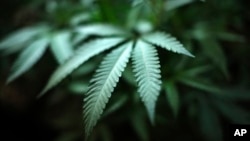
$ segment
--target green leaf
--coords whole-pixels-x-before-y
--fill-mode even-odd
[[[179,98],[179,94],[175,85],[173,82],[169,82],[169,80],[165,85],[165,91],[167,98],[169,104],[175,116],[178,114],[179,106],[180,105]]]
[[[135,111],[131,114],[130,119],[132,128],[133,126],[134,131],[140,139],[142,141],[149,141],[150,137],[149,136],[150,134],[148,129],[150,128],[147,126],[147,122],[146,122],[144,114],[142,109],[139,109]]]
[[[160,71],[160,67],[158,55],[156,49],[151,45],[147,43],[140,40],[136,42],[136,46],[133,52],[133,72],[135,73],[135,77],[139,87],[138,91],[147,109],[148,114],[151,122],[154,123],[154,117],[156,101],[160,91],[161,87],[161,82],[160,77],[161,79]]]
[[[130,65],[128,66],[127,66],[124,72],[122,77],[123,77],[124,80],[128,83],[133,86],[136,86],[137,85],[135,79],[134,80],[134,75],[132,71],[132,67]]]
[[[26,43],[31,40],[37,35],[47,29],[43,26],[33,26],[35,27],[30,27],[24,28],[13,33],[8,36],[0,42],[0,50],[5,49],[7,50],[11,48],[17,48],[21,49],[18,47],[22,46]]]
[[[168,0],[165,7],[166,10],[173,10],[185,5],[186,5],[194,1],[195,0]]]
[[[48,38],[42,38],[40,39],[39,39],[30,44],[26,49],[22,51],[18,58],[16,60],[13,66],[12,65],[12,70],[10,75],[8,78],[7,83],[9,83],[11,82],[24,73],[30,69],[41,57],[45,51],[47,47],[48,42],[49,42]]]
[[[206,99],[208,98],[206,97],[200,97],[199,100],[199,109],[200,107],[199,115],[200,117],[198,122],[200,123],[201,130],[201,134],[204,138],[205,140],[210,141],[221,141],[222,139],[222,130],[220,120],[217,114],[213,108],[211,107]]]
[[[215,36],[219,39],[227,41],[236,42],[245,42],[245,40],[243,36],[241,35],[240,35],[233,33],[222,31],[218,31],[220,32],[216,32]]]
[[[51,40],[51,49],[58,62],[58,63],[62,64],[73,55],[73,51],[70,39],[70,33],[66,31],[62,31],[64,32],[59,32],[54,34]]]
[[[144,36],[143,37],[144,40],[154,45],[159,46],[163,48],[173,52],[183,54],[191,57],[195,57],[193,55],[186,50],[180,42],[175,39],[177,38],[172,37],[168,34],[167,34],[160,32],[153,32],[155,33],[148,34]]]
[[[71,82],[68,86],[68,89],[74,94],[81,95],[86,92],[87,92],[88,86],[88,82],[82,81],[75,81]]]
[[[231,120],[229,121],[235,124],[248,124],[250,123],[249,120],[250,115],[248,111],[246,110],[248,109],[244,109],[243,106],[238,105],[235,103],[228,101],[220,101],[217,99],[213,99],[213,102],[216,106],[219,111],[226,119]]]
[[[125,32],[119,28],[111,25],[105,24],[89,24],[91,25],[80,26],[75,29],[76,32],[80,34],[89,35],[108,36],[115,35],[121,35],[125,34]]]
[[[57,68],[50,78],[47,84],[39,96],[41,96],[47,91],[56,85],[61,81],[74,70],[80,66],[82,64],[92,57],[110,48],[115,46],[125,40],[123,38],[115,37],[116,38],[111,38],[99,39],[93,40],[85,44],[78,49],[72,57],[63,64]]]
[[[145,2],[145,0],[132,0],[132,6],[137,6]]]
[[[117,97],[114,101],[114,104],[113,102],[111,106],[110,104],[110,106],[106,108],[105,112],[103,113],[103,117],[108,116],[108,115],[113,113],[120,109],[126,102],[128,100],[128,96],[124,94],[123,95],[119,94],[121,95],[117,95]]]
[[[210,65],[203,65],[205,66],[200,66],[194,67],[190,69],[186,70],[183,71],[184,75],[190,77],[194,77],[198,75],[206,72],[211,70],[212,68],[212,66]]]
[[[73,16],[71,20],[70,19],[70,23],[73,27],[74,26],[81,24],[82,22],[86,22],[86,21],[90,20],[91,16],[89,13],[83,13]]]
[[[180,76],[178,79],[180,82],[188,86],[201,90],[206,91],[211,93],[215,93],[217,94],[222,93],[221,89],[220,89],[217,87],[211,84],[206,81],[203,80],[205,79],[192,78],[184,76]]]
[[[218,68],[222,71],[225,76],[226,77],[228,78],[229,77],[229,73],[227,67],[227,60],[225,55],[221,47],[218,42],[214,39],[204,39],[206,40],[202,40],[201,43],[207,56],[211,59]]]
[[[77,33],[73,41],[73,45],[76,45],[85,39],[89,36],[91,35],[102,36],[119,36],[127,34],[124,31],[117,27],[111,25],[105,24],[89,24],[91,25],[79,26],[75,28],[75,32]]]
[[[120,47],[109,54],[107,56],[103,61],[93,77],[90,82],[91,83],[88,90],[87,95],[84,100],[85,104],[84,105],[84,110],[85,128],[85,132],[87,136],[88,137],[93,128],[96,124],[101,115],[102,114],[107,102],[111,95],[119,80],[119,78],[124,70],[126,66],[130,56],[132,48],[132,43],[126,43],[126,44]]]

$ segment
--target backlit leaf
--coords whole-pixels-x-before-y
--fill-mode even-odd
[[[160,32],[153,32],[155,33],[148,34],[144,36],[143,35],[143,39],[152,44],[163,48],[173,52],[183,54],[191,57],[195,57],[190,53],[188,52],[180,42],[173,37],[167,34]]]
[[[126,44],[120,47],[109,54],[107,56],[103,61],[93,77],[90,82],[91,83],[88,90],[87,95],[84,100],[85,104],[84,103],[84,108],[85,130],[86,136],[88,137],[93,128],[96,124],[102,113],[112,93],[118,82],[120,77],[126,66],[130,56],[132,48],[132,43],[126,43]]]
[[[154,118],[156,101],[159,95],[159,94],[161,87],[161,82],[160,67],[158,55],[156,49],[151,45],[143,41],[139,40],[136,44],[135,48],[133,52],[133,72],[135,73],[135,77],[139,88],[138,91],[143,102],[146,107],[149,117],[151,122],[154,123]]]

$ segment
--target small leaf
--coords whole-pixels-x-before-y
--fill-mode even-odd
[[[138,91],[143,102],[147,109],[148,114],[151,122],[154,123],[154,118],[156,101],[160,91],[161,87],[161,82],[160,77],[161,79],[160,71],[160,67],[158,55],[156,49],[151,45],[147,43],[140,40],[136,42],[136,46],[133,53],[133,72],[135,73],[135,77],[139,87]]]
[[[63,32],[55,33],[51,40],[51,49],[59,64],[62,64],[63,63],[73,55],[73,51],[70,39],[70,33],[66,31]]]
[[[115,46],[123,41],[125,39],[116,37],[117,38],[112,38],[98,39],[91,41],[85,44],[78,49],[72,57],[63,64],[56,69],[50,78],[47,84],[39,96],[41,96],[47,91],[59,83],[63,79],[82,64],[92,57],[110,48]]]
[[[167,82],[165,85],[165,91],[167,98],[169,104],[175,116],[178,114],[179,106],[180,102],[179,101],[179,94],[176,88],[174,83],[172,82]]]
[[[12,67],[12,72],[9,77],[7,81],[8,84],[24,73],[30,69],[41,57],[45,51],[47,47],[48,42],[49,42],[48,38],[42,38],[37,40],[32,43],[24,50],[22,52],[16,60],[13,66]]]
[[[13,33],[8,36],[0,42],[0,50],[4,49],[15,48],[23,45],[32,39],[37,35],[47,29],[45,28],[47,27],[41,26],[36,26],[34,27],[30,27],[24,28]]]
[[[121,75],[125,68],[130,56],[132,48],[132,43],[126,43],[126,44],[120,47],[109,54],[107,56],[103,61],[100,66],[97,70],[94,76],[90,82],[91,83],[88,90],[87,95],[84,100],[85,101],[84,108],[85,130],[86,136],[88,137],[93,128],[96,124],[101,115],[102,114],[108,100],[111,96],[111,94],[116,86],[118,81],[119,81],[119,77],[121,77]]]
[[[176,38],[170,36],[170,35],[162,33],[163,32],[155,32],[144,36],[143,39],[148,42],[154,45],[159,46],[163,48],[173,52],[183,54],[191,57],[195,57],[193,55],[186,50],[180,42],[176,40]]]

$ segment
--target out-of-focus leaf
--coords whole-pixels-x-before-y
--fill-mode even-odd
[[[81,66],[75,71],[74,72],[72,75],[72,76],[77,77],[88,74],[89,73],[93,72],[95,68],[96,68],[98,64],[92,61],[93,62],[90,61],[88,62],[87,62]]]
[[[62,64],[73,55],[73,51],[70,39],[70,32],[66,31],[61,31],[63,32],[54,33],[53,37],[52,35],[51,44],[51,49],[59,64]]]
[[[87,7],[92,5],[95,1],[96,0],[80,0],[83,5]]]
[[[75,46],[77,45],[86,39],[87,39],[88,35],[84,34],[76,34],[76,35],[72,40],[72,45]]]
[[[135,25],[135,29],[141,33],[147,33],[151,31],[152,31],[153,28],[151,23],[147,21],[141,21],[137,22],[137,24]]]
[[[207,40],[202,40],[201,43],[205,52],[205,53],[223,73],[228,79],[229,75],[227,68],[227,61],[224,53],[217,41],[213,39],[205,39]]]
[[[246,102],[250,101],[250,90],[245,88],[228,88],[224,90],[223,93],[223,98],[225,98],[231,101],[236,101],[234,102],[239,101]]]
[[[133,72],[132,73],[132,68],[129,66],[127,66],[122,76],[123,79],[124,77],[124,80],[131,84],[131,85],[136,86],[136,83]]]
[[[127,95],[123,94],[124,95],[119,95],[119,96],[116,100],[111,106],[107,107],[107,108],[103,114],[103,118],[104,117],[112,113],[113,113],[123,106],[126,102],[128,98]]]
[[[222,129],[219,117],[216,113],[214,109],[212,109],[210,104],[207,100],[206,97],[202,96],[200,97],[199,98],[199,104],[200,108],[199,115],[199,122],[201,130],[201,134],[203,138],[207,141],[222,141]]]
[[[70,83],[68,87],[70,91],[74,93],[75,94],[83,95],[83,94],[87,92],[88,86],[88,82],[80,81],[74,81]]]
[[[179,101],[179,94],[175,85],[173,82],[168,81],[167,83],[166,81],[164,88],[165,86],[165,93],[169,104],[175,116],[178,114],[180,102]]]
[[[204,81],[205,80],[195,78],[191,78],[183,76],[180,76],[178,79],[180,82],[191,87],[205,91],[212,93],[222,93],[222,91],[217,87],[209,83]]]
[[[71,19],[70,24],[74,26],[78,25],[83,22],[88,21],[90,18],[90,14],[86,13],[82,13],[80,14],[75,16]]]
[[[55,13],[57,6],[58,8],[58,2],[53,0],[54,1],[50,1],[46,2],[46,11],[51,14],[53,14],[54,11]]]
[[[109,126],[102,125],[101,127],[100,125],[99,132],[100,136],[102,141],[113,141],[112,138],[112,130],[111,132],[110,128],[107,127]]]
[[[133,25],[136,25],[136,22],[141,12],[142,7],[138,2],[138,6],[140,7],[137,7],[130,9],[129,13],[128,11],[126,22],[127,20],[126,26],[130,29],[131,29],[135,26]],[[137,2],[142,0],[136,0],[133,2],[137,1]]]
[[[212,66],[210,65],[206,65],[204,66],[200,66],[196,67],[186,70],[183,72],[185,76],[193,77],[198,75],[202,73],[204,73],[212,69]]]
[[[9,83],[14,80],[21,75],[27,71],[38,61],[45,51],[47,47],[48,41],[49,41],[48,38],[42,38],[37,40],[32,43],[21,53],[12,67],[12,70],[10,75],[8,78],[7,83]]]
[[[45,26],[33,26],[35,27],[30,27],[24,28],[13,33],[8,36],[0,42],[0,50],[4,50],[8,52],[14,52],[19,50],[26,45],[27,42],[31,41],[38,35],[47,30],[47,27]]]
[[[165,9],[169,11],[169,10],[173,10],[185,5],[186,5],[194,1],[195,0],[167,0],[165,5]]]
[[[243,36],[237,34],[226,32],[218,32],[217,34],[216,32],[216,37],[219,39],[228,41],[237,42],[244,42],[245,41],[243,37]]]
[[[146,127],[147,123],[148,122],[146,122],[144,117],[141,111],[133,114],[132,113],[130,120],[131,120],[131,124],[134,130],[137,134],[139,138],[143,141],[149,141],[149,133],[147,125]]]
[[[249,123],[250,116],[249,112],[243,109],[243,107],[238,106],[235,102],[233,105],[233,103],[222,101],[220,101],[216,99],[213,100],[213,101],[216,106],[220,112],[224,117],[228,119],[235,124],[249,124],[250,122]]]
[[[137,6],[145,2],[145,0],[132,0],[132,6]]]
[[[79,34],[90,35],[106,36],[117,35],[124,35],[125,33],[124,31],[119,28],[112,25],[104,24],[91,24],[89,25],[88,25],[76,27],[75,31],[79,33]]]

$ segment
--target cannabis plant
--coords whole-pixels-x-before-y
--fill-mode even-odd
[[[132,57],[133,71],[138,87],[138,91],[143,102],[147,110],[149,118],[152,124],[154,123],[155,105],[161,89],[161,75],[159,58],[156,47],[160,47],[173,52],[183,54],[192,57],[194,56],[188,52],[178,40],[170,35],[163,32],[155,31],[151,31],[151,23],[145,22],[140,22],[132,28],[132,32],[107,24],[98,24],[80,25],[72,29],[77,32],[76,40],[83,40],[90,35],[97,36],[86,43],[80,44],[73,54],[73,47],[69,39],[72,33],[69,31],[51,33],[48,26],[40,26],[25,28],[11,35],[2,41],[0,49],[5,49],[5,52],[11,52],[24,49],[12,67],[12,73],[9,77],[8,82],[12,81],[30,69],[39,59],[43,54],[48,46],[49,45],[59,64],[61,64],[52,75],[48,83],[42,92],[40,96],[63,80],[67,76],[73,72],[77,68],[93,57],[107,50],[113,49],[103,60],[90,81],[90,84],[85,98],[84,99],[84,112],[85,128],[87,137],[100,117],[126,66]],[[132,4],[138,6],[143,1]]]
[[[201,123],[202,132],[209,140],[215,140],[217,139],[209,136],[212,134],[212,125],[217,124],[219,129],[219,113],[227,118],[231,118],[227,107],[232,107],[236,110],[231,113],[245,113],[238,110],[239,108],[227,101],[220,102],[220,99],[224,99],[223,94],[228,93],[222,90],[217,86],[207,77],[214,68],[216,73],[221,71],[228,80],[229,72],[227,69],[227,60],[218,40],[222,37],[229,37],[223,40],[231,40],[229,39],[241,40],[240,36],[234,35],[227,32],[222,28],[214,30],[209,28],[211,23],[207,22],[203,22],[195,23],[187,30],[183,28],[184,23],[179,19],[171,19],[175,12],[180,15],[189,13],[179,13],[175,10],[180,7],[196,1],[194,0],[149,0],[115,1],[109,5],[110,0],[81,0],[75,3],[65,0],[59,2],[55,1],[43,2],[46,8],[47,17],[35,24],[16,31],[5,38],[0,43],[0,50],[3,54],[8,55],[14,53],[20,53],[12,67],[7,82],[10,83],[32,68],[46,52],[48,48],[59,65],[52,74],[44,88],[37,97],[39,98],[61,82],[66,78],[74,74],[78,68],[82,67],[94,57],[105,55],[91,78],[83,100],[83,115],[86,137],[89,137],[91,132],[101,117],[118,83],[122,76],[127,76],[125,68],[132,68],[131,72],[135,80],[138,94],[146,109],[148,118],[152,125],[155,125],[156,104],[162,88],[167,97],[168,103],[174,115],[177,116],[181,106],[192,116],[199,116],[198,118]],[[172,32],[181,31],[179,28],[183,30],[183,42],[187,43],[188,49],[175,37],[170,34]],[[192,59],[192,63],[187,61],[188,57],[195,57],[188,50],[195,50],[193,46],[202,46],[196,50],[202,52],[195,56],[199,59]],[[170,57],[169,65],[161,55],[162,51],[169,51]],[[191,113],[193,109],[202,111],[196,115]],[[182,91],[186,94],[181,102],[180,94]],[[221,130],[218,129],[218,135],[221,139]],[[247,121],[244,114],[241,121]],[[218,113],[210,108],[214,106]],[[169,27],[165,27],[167,22],[170,22]],[[165,70],[165,66],[167,66],[167,73],[161,70]],[[74,7],[71,11],[68,5]],[[176,27],[170,25],[173,21]],[[136,116],[138,123],[141,119]],[[188,21],[197,17],[191,17]],[[129,76],[128,81],[133,78]],[[206,77],[201,75],[206,73]],[[212,94],[207,97],[207,93]],[[209,60],[212,64],[208,64]],[[215,68],[219,68],[218,72]],[[122,6],[117,8],[117,5]]]
[[[161,82],[160,65],[156,47],[161,47],[167,50],[187,55],[193,57],[183,46],[179,41],[167,34],[160,32],[153,32],[151,33],[140,33],[140,36],[130,35],[127,33],[111,37],[101,38],[95,39],[84,44],[75,51],[74,55],[56,70],[52,75],[42,94],[58,83],[75,69],[92,57],[110,48],[114,48],[112,52],[107,55],[101,63],[94,76],[90,81],[90,85],[85,100],[84,111],[84,115],[86,127],[86,132],[88,135],[100,117],[106,104],[118,82],[131,56],[132,56],[133,70],[138,86],[138,91],[146,107],[150,119],[153,124],[154,120],[155,104],[161,88]],[[103,29],[98,29],[101,31],[109,28],[103,26]],[[115,27],[111,29],[115,31]]]

